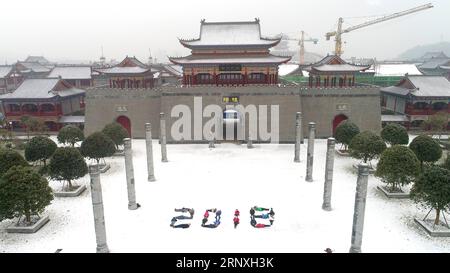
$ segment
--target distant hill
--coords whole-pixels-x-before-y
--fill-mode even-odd
[[[417,46],[408,50],[401,54],[400,54],[398,59],[403,60],[412,60],[417,59],[429,52],[443,52],[448,56],[450,56],[450,42],[439,42],[441,43],[430,44],[421,46]]]

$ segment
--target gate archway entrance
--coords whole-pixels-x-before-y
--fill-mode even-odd
[[[238,140],[238,125],[240,125],[239,113],[235,110],[228,109],[223,111],[223,141],[230,141],[234,142]]]
[[[123,126],[127,131],[128,132],[128,136],[131,137],[131,122],[129,118],[125,116],[119,116],[118,118],[117,116],[116,122],[117,122]]]
[[[348,118],[346,115],[342,114],[341,114],[339,115],[338,115],[334,117],[332,127],[333,125],[333,136],[335,135],[336,127],[342,122],[349,119]]]

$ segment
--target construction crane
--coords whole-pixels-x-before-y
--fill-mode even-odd
[[[299,43],[300,48],[299,55],[299,62],[300,64],[304,64],[305,48],[304,44],[306,43],[304,42],[312,42],[315,44],[319,43],[318,42],[318,39],[312,38],[305,39],[305,32],[303,31],[301,31],[301,35],[300,39],[296,39],[290,38],[286,36],[282,36],[283,38],[281,39],[286,40],[298,41]]]
[[[326,39],[329,40],[333,36],[335,36],[335,55],[341,56],[343,52],[342,45],[342,34],[346,33],[362,28],[396,18],[414,13],[424,10],[429,9],[434,7],[430,2],[429,4],[424,5],[400,12],[384,16],[364,23],[344,29],[342,27],[344,20],[343,18],[339,18],[338,23],[338,27],[336,31],[326,33]]]

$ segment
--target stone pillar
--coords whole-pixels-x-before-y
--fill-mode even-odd
[[[215,143],[214,138],[210,140],[209,143],[209,148],[215,148]]]
[[[301,123],[302,116],[301,112],[297,112],[296,115],[296,124],[295,129],[296,127],[295,144],[295,153],[294,162],[300,162],[300,155],[301,137],[302,132]]]
[[[365,214],[365,208],[368,182],[369,168],[370,167],[366,164],[363,163],[358,165],[358,172],[357,185],[356,189],[354,211],[353,220],[352,233],[350,253],[360,253],[361,251],[362,240],[364,220]]]
[[[252,136],[250,132],[250,128],[249,131],[249,133],[247,141],[247,147],[248,149],[252,149],[254,148],[252,140]]]
[[[154,174],[154,165],[153,156],[152,139],[151,126],[150,122],[145,124],[146,136],[146,145],[147,161],[148,177],[148,181],[151,182],[156,181]]]
[[[161,148],[162,162],[168,162],[167,156],[166,141],[166,125],[164,115],[164,113],[160,113],[160,138]]]
[[[96,238],[97,247],[96,250],[97,253],[109,253],[109,249],[107,244],[105,224],[103,203],[102,198],[102,190],[100,180],[100,172],[97,164],[89,166],[90,181],[92,202],[93,207],[94,223]]]
[[[312,176],[313,170],[314,149],[315,133],[315,124],[314,122],[310,122],[308,128],[309,126],[309,134],[307,152],[307,168],[306,181],[308,182],[312,182],[313,180]]]
[[[325,168],[325,177],[324,188],[323,203],[322,208],[327,211],[331,211],[331,201],[332,187],[333,175],[334,159],[335,139],[333,138],[328,138],[327,143],[326,165]]]
[[[127,183],[128,201],[128,209],[130,210],[134,210],[138,208],[136,201],[135,186],[134,173],[132,157],[131,139],[129,138],[125,138],[124,140],[125,154],[125,161],[126,179]]]

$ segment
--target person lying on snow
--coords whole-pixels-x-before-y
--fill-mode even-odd
[[[176,225],[174,224],[178,221],[177,220],[176,217],[172,218],[170,226],[173,228],[184,228],[182,229],[189,228],[190,226],[190,224],[182,224]]]
[[[215,218],[217,220],[215,221],[220,220],[221,216],[221,212],[222,214],[221,210],[217,210],[216,213]]]
[[[271,209],[256,206],[255,206],[252,208],[256,211],[268,211]]]
[[[274,220],[268,220],[270,221],[270,225],[263,224],[261,223],[257,223],[255,218],[257,217],[252,217],[251,220],[250,224],[254,227],[257,228],[263,228],[270,227],[274,224],[273,223]]]
[[[236,217],[238,216],[234,217],[233,221],[234,223],[234,228],[236,228],[240,221],[238,217]]]

